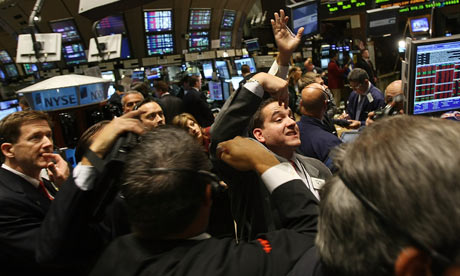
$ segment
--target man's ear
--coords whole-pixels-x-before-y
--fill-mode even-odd
[[[425,275],[431,275],[431,258],[425,253],[413,247],[405,247],[399,254],[396,260],[395,265],[395,275],[398,276]]]
[[[261,143],[265,143],[265,139],[263,135],[262,129],[260,128],[255,128],[253,131],[253,136]]]
[[[12,144],[10,143],[2,143],[0,147],[1,150],[3,155],[8,158],[13,158],[14,156],[14,149]]]
[[[302,115],[304,112],[304,110],[302,98],[299,103],[299,111]]]

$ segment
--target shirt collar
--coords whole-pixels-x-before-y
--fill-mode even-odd
[[[34,178],[24,174],[10,167],[3,163],[1,167],[23,178],[30,183],[35,187],[38,188],[40,181]]]
[[[202,233],[198,235],[190,238],[187,239],[189,240],[203,240],[211,238],[211,235],[207,233]]]

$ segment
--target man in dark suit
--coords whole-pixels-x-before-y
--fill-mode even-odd
[[[156,95],[159,99],[164,113],[166,124],[170,124],[175,116],[185,112],[184,105],[182,99],[173,95],[169,93],[169,88],[167,84],[163,81],[157,81],[154,85]]]
[[[209,127],[214,121],[214,116],[207,102],[206,97],[204,93],[200,91],[202,83],[201,75],[197,76],[189,76],[189,85],[191,88],[184,93],[183,102],[185,107],[185,111],[193,115],[196,119],[201,127]]]
[[[302,254],[312,247],[316,231],[317,201],[297,175],[289,163],[281,163],[261,145],[253,140],[239,137],[219,144],[219,158],[240,170],[253,170],[261,175],[280,216],[284,229],[263,234],[250,242],[241,241],[237,243],[233,238],[216,239],[205,232],[213,199],[213,194],[218,192],[218,178],[209,172],[211,165],[206,154],[195,140],[183,130],[169,125],[152,131],[143,136],[143,141],[131,152],[126,168],[122,189],[130,215],[134,233],[115,240],[102,255],[90,275],[124,275],[213,275],[287,275]]]
[[[377,76],[372,62],[370,59],[369,51],[367,49],[363,49],[360,53],[361,53],[358,59],[355,68],[360,68],[366,71],[369,77],[369,81],[375,86],[377,81]]]

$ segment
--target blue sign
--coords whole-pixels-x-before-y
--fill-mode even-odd
[[[102,83],[95,83],[97,84],[83,85],[79,87],[80,91],[80,105],[86,105],[91,104],[98,103],[105,100],[104,91],[104,84]]]
[[[78,98],[75,87],[70,87],[66,88],[54,89],[34,92],[32,94],[33,104],[34,110],[40,110],[44,111],[49,110],[54,110],[72,107],[78,106]]]

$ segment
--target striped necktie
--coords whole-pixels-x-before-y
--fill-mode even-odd
[[[44,184],[45,183],[41,180],[40,180],[38,189],[40,189],[43,194],[50,200],[54,200],[54,196],[52,195],[51,194],[48,190]]]

